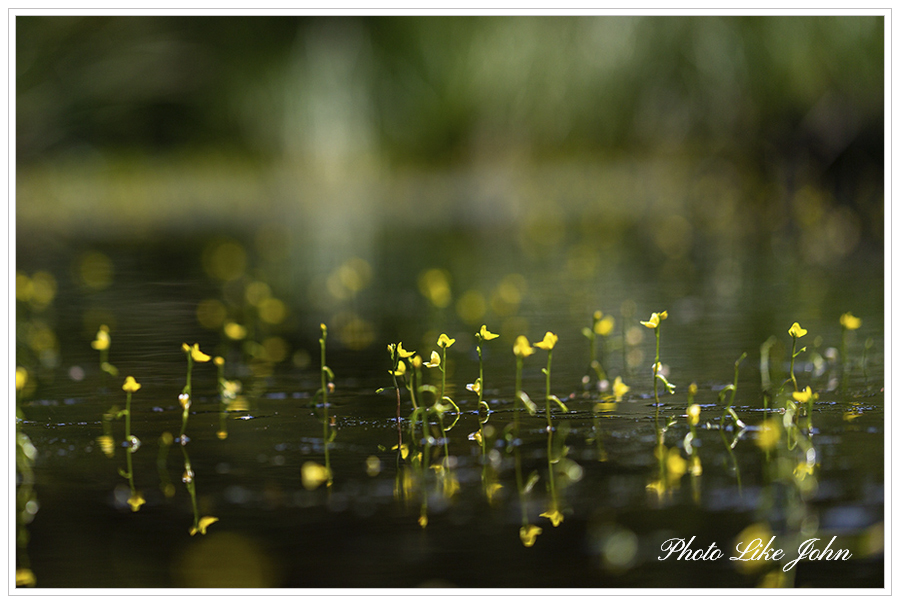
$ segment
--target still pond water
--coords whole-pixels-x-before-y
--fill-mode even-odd
[[[34,320],[53,327],[57,360],[29,370],[37,385],[22,402],[19,427],[35,447],[33,492],[39,504],[17,563],[32,568],[38,587],[545,588],[756,587],[881,587],[884,582],[884,469],[883,262],[876,254],[815,272],[775,254],[661,267],[641,260],[640,252],[586,264],[584,248],[522,257],[512,235],[421,234],[397,248],[386,237],[370,260],[350,259],[331,274],[291,268],[291,258],[269,265],[248,253],[242,276],[216,273],[216,260],[253,243],[239,234],[207,245],[204,238],[111,242],[35,251],[20,233],[18,270],[29,276],[42,269],[55,275],[57,291],[50,307],[38,311],[20,302],[17,333],[21,341]],[[447,393],[461,409],[444,413],[445,441],[435,420],[424,452],[421,425],[411,437],[409,392],[402,387],[402,450],[398,446],[397,403],[386,345],[400,341],[427,361],[442,332],[457,340],[447,351]],[[556,333],[550,388],[566,407],[553,405],[550,432],[545,413],[545,350],[524,358],[522,388],[538,407],[534,416],[515,398],[515,336],[539,342],[547,330]],[[334,484],[316,484],[306,463],[325,464],[321,417],[318,328],[328,322],[327,361],[336,374],[328,408],[335,435],[327,450]],[[186,366],[183,342],[224,358],[225,378],[242,382],[238,397],[221,402],[214,363],[194,363],[186,446],[179,445]],[[790,376],[791,324],[796,321],[809,331],[797,343],[796,381],[818,395],[811,414],[775,394]],[[130,455],[134,488],[144,502],[132,512],[124,418],[104,415],[125,405],[124,378],[131,374],[142,386],[132,397],[131,431],[141,443]],[[638,323],[665,309],[669,317],[660,324],[660,356],[675,394],[661,392],[658,416],[650,368],[655,354],[654,331]],[[599,386],[584,333],[597,309],[615,320],[608,335],[596,337],[596,351],[608,380]],[[808,538],[822,548],[849,550],[850,560],[801,562],[788,572],[781,570]],[[486,413],[477,413],[477,394],[465,388],[479,376],[475,333],[483,322],[501,337],[483,343]],[[737,545],[759,538],[786,553],[780,562],[730,561]],[[690,549],[724,553],[717,561],[660,560],[663,542],[693,538]],[[110,325],[109,362],[118,368],[118,378],[104,373],[91,343],[100,324]],[[111,284],[84,265],[85,252],[100,252],[115,269]],[[862,328],[847,332],[847,369],[842,368],[840,315],[848,311],[862,319]],[[250,331],[229,340],[215,316],[220,308]],[[736,362],[744,352],[732,405],[743,427],[725,413]],[[687,410],[691,383],[701,412],[692,438]],[[424,381],[440,389],[441,370],[422,367]],[[631,388],[615,402],[610,385],[617,376]],[[210,330],[198,324],[198,304],[206,308]],[[761,346],[768,341],[768,369],[761,369]],[[103,435],[114,437],[111,454],[103,452]],[[218,519],[196,533],[199,518]],[[477,434],[484,418],[483,452]]]

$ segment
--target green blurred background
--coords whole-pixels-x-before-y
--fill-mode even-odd
[[[164,17],[24,16],[16,19],[17,259],[25,273],[41,269],[48,254],[74,256],[101,248],[119,273],[128,267],[103,245],[144,246],[176,280],[181,266],[199,267],[202,252],[207,275],[226,283],[246,273],[288,298],[312,337],[321,319],[334,320],[350,299],[359,296],[346,322],[388,315],[421,293],[435,303],[428,269],[442,270],[461,318],[472,325],[491,317],[491,289],[506,278],[540,269],[564,272],[585,284],[605,270],[618,270],[616,282],[663,283],[642,302],[663,304],[698,291],[690,282],[711,282],[717,295],[740,295],[740,284],[752,280],[764,284],[788,277],[772,273],[785,260],[810,280],[839,266],[884,264],[884,19],[878,16],[616,17]],[[240,246],[237,256],[215,255],[224,238]],[[467,309],[458,305],[467,291],[483,292]],[[211,255],[233,268],[209,272]],[[83,336],[92,336],[97,325],[85,325]]]

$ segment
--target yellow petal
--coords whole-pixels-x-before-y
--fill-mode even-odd
[[[229,322],[224,325],[224,333],[229,339],[236,340],[241,340],[245,338],[247,334],[247,329],[235,322]]]
[[[615,323],[613,316],[607,316],[595,324],[594,328],[594,332],[598,335],[604,336],[608,336],[613,331]]]
[[[16,570],[16,587],[34,587],[36,584],[35,576],[32,570],[24,568],[20,568]]]
[[[487,330],[486,325],[482,325],[478,335],[484,340],[491,340],[500,336]]]
[[[406,364],[401,359],[398,363],[397,370],[390,372],[392,375],[400,377],[406,373]]]
[[[794,337],[798,338],[803,336],[807,334],[807,330],[802,328],[797,322],[794,322],[790,328],[788,333]]]
[[[647,321],[640,321],[641,324],[649,328],[654,329],[659,326],[660,319],[658,313],[652,313],[650,319]]]
[[[549,331],[546,332],[542,341],[535,343],[536,347],[546,350],[552,350],[557,342],[558,340],[558,336]]]
[[[182,345],[182,350],[187,353],[191,352],[191,348],[188,344],[184,343]]]
[[[616,402],[620,402],[626,393],[630,391],[630,387],[624,384],[621,377],[617,377],[614,381],[613,388],[613,392]]]
[[[522,542],[525,547],[532,547],[536,540],[537,536],[542,533],[542,529],[538,526],[529,524],[520,528],[519,535]]]
[[[114,441],[112,437],[107,435],[102,435],[104,436],[97,437],[96,441],[105,455],[108,457],[112,457],[114,453]]]
[[[440,366],[441,360],[440,355],[436,351],[432,351],[430,361],[425,363],[426,366],[430,368],[435,368]]]
[[[414,355],[416,351],[408,351],[404,350],[402,346],[402,342],[397,344],[397,353],[400,358],[408,358]]]
[[[529,356],[534,353],[534,349],[530,345],[526,337],[520,335],[516,340],[513,349],[514,354],[519,357],[523,358]]]
[[[224,358],[220,356],[216,356],[213,360],[214,364],[218,366],[224,366]]]
[[[540,514],[541,517],[546,517],[550,520],[554,527],[558,527],[562,522],[564,518],[563,514],[559,510],[552,508],[545,512]]]
[[[200,519],[198,524],[198,528],[201,534],[205,534],[208,527],[219,520],[217,517],[205,516]]]
[[[442,333],[439,338],[437,344],[442,347],[446,348],[450,347],[456,340],[448,337],[447,335]]]
[[[303,486],[308,490],[313,490],[330,479],[330,473],[326,467],[314,462],[308,461],[303,464],[301,471],[301,475]]]
[[[144,503],[146,503],[140,492],[133,491],[130,497],[127,501],[131,507],[133,512],[137,512]]]
[[[135,380],[132,376],[128,376],[123,384],[122,389],[127,392],[135,392],[141,388],[141,385],[135,381]]]
[[[212,359],[210,356],[202,352],[199,348],[199,344],[195,343],[191,350],[191,355],[192,359],[196,362],[207,362]]]
[[[858,329],[861,325],[862,320],[854,316],[849,312],[843,314],[840,318],[840,324],[846,329],[850,330],[854,330]]]
[[[695,426],[699,423],[699,419],[701,411],[700,405],[694,404],[688,408],[687,413],[691,425]]]
[[[797,402],[806,403],[812,400],[816,400],[817,395],[813,394],[810,387],[808,385],[805,390],[798,392],[793,392],[792,396]]]
[[[104,325],[102,325],[96,335],[96,339],[92,343],[92,348],[99,350],[106,350],[109,348],[111,341],[108,331],[108,328]]]

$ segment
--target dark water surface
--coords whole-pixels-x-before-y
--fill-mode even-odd
[[[58,289],[51,309],[35,312],[20,304],[17,328],[20,340],[30,321],[46,321],[57,335],[57,361],[32,372],[39,385],[21,405],[25,419],[19,426],[35,446],[35,493],[40,506],[28,530],[27,554],[39,587],[192,587],[399,588],[752,587],[767,582],[800,587],[881,587],[884,582],[884,471],[883,260],[861,253],[827,269],[811,269],[771,251],[664,264],[647,261],[639,244],[624,252],[564,245],[529,257],[515,233],[417,232],[399,237],[387,233],[374,244],[375,254],[334,282],[291,255],[269,264],[249,252],[245,273],[228,284],[201,271],[208,238],[193,234],[157,240],[108,241],[46,249],[39,238],[19,232],[18,271],[54,273]],[[427,465],[397,455],[396,396],[392,387],[387,344],[399,341],[427,359],[442,331],[457,339],[448,354],[447,390],[463,412],[448,436],[449,461],[436,439]],[[785,399],[763,402],[760,345],[775,335],[771,356],[772,393],[788,378],[792,322],[809,330],[796,364],[796,381],[818,393],[811,420],[801,413],[793,436],[783,428]],[[187,446],[160,447],[162,434],[180,434],[185,365],[181,342],[199,342],[204,353],[224,356],[226,378],[242,380],[241,401],[222,416],[213,363],[195,364]],[[301,469],[306,462],[324,463],[323,429],[312,402],[319,383],[318,326],[329,325],[328,361],[337,376],[329,404],[337,435],[329,449],[334,485],[305,488]],[[524,360],[523,388],[539,407],[535,417],[514,401],[515,360],[511,344],[520,333],[537,342],[548,329],[560,337],[553,354],[552,391],[569,409],[553,408],[553,432],[546,430],[542,349]],[[116,446],[111,459],[100,450],[104,412],[126,403],[120,383],[128,374],[143,385],[133,398],[132,432],[143,443],[132,456],[135,487],[147,502],[135,513],[128,506],[124,419],[110,422]],[[631,389],[619,403],[604,400],[593,379],[583,382],[589,362],[588,340],[581,333],[596,309],[615,318],[615,331],[598,346],[610,381],[619,375]],[[233,318],[255,329],[245,340],[271,343],[277,362],[197,323],[198,302],[221,299]],[[473,435],[479,428],[475,394],[464,387],[479,375],[474,334],[483,322],[502,337],[484,344],[486,401],[491,405],[485,460]],[[637,323],[664,309],[660,354],[676,393],[663,395],[657,422],[650,368],[654,353],[653,331]],[[115,266],[114,282],[105,288],[85,288],[72,267],[86,250],[100,250]],[[731,562],[737,541],[749,541],[754,526],[786,551],[781,563]],[[262,323],[242,300],[253,282],[265,282],[289,311],[278,323]],[[791,574],[780,571],[807,538],[832,539],[851,559],[799,563]],[[693,548],[706,549],[714,542],[725,556],[713,561],[658,560],[665,540],[693,537]],[[703,472],[692,477],[686,448],[688,387],[694,381],[702,411],[693,444]],[[846,377],[831,348],[841,348],[840,314],[850,311],[864,322],[848,339],[851,364]],[[110,360],[121,373],[106,379],[90,342],[103,321],[111,327]],[[719,392],[733,381],[735,360],[744,352],[733,406],[747,430],[723,422]],[[219,518],[204,534],[190,535],[195,518],[191,495],[183,482],[187,452],[194,475],[197,515]],[[439,283],[423,286],[424,270],[437,267],[452,276],[453,302],[441,306]],[[766,451],[760,444],[763,421],[774,418],[781,438]],[[403,444],[410,445],[411,402],[403,390]],[[523,522],[542,529],[530,548],[519,537]],[[426,382],[440,385],[439,370],[423,369]],[[504,438],[518,414],[519,441]],[[563,518],[557,527],[543,513],[555,507]],[[662,463],[655,453],[660,437],[668,451]],[[233,236],[251,250],[251,237]],[[469,308],[459,302],[469,290]]]

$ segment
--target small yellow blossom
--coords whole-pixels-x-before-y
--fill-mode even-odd
[[[544,350],[548,350],[548,351],[553,349],[558,340],[558,336],[548,331],[546,332],[542,341],[535,343],[535,346]]]
[[[684,474],[688,468],[687,462],[682,458],[678,450],[674,448],[668,450],[666,461],[666,465],[669,481],[672,482],[678,481]]]
[[[689,387],[688,388],[688,395],[692,397],[696,395],[698,391],[698,387],[696,383],[691,383]]]
[[[530,356],[534,353],[534,349],[530,345],[526,337],[521,335],[517,337],[517,338],[514,344],[513,351],[516,356],[523,358]]]
[[[660,313],[652,313],[650,319],[647,321],[640,321],[640,323],[646,327],[654,329],[658,327],[661,321],[667,319],[667,311],[664,311]]]
[[[28,374],[27,370],[21,367],[17,367],[15,377],[15,386],[17,391],[21,391],[25,386],[27,384]]]
[[[140,492],[133,491],[130,497],[126,502],[130,505],[133,512],[137,512],[144,503],[146,503]]]
[[[192,527],[190,531],[190,535],[192,536],[198,533],[205,535],[208,527],[219,520],[217,517],[207,516],[203,516],[199,521],[197,527]]]
[[[630,387],[625,384],[620,377],[616,377],[613,384],[613,393],[616,402],[621,402],[625,394],[626,394],[630,391]]]
[[[34,587],[36,584],[36,579],[32,570],[25,568],[18,568],[16,571],[16,587]]]
[[[606,336],[610,335],[614,329],[615,323],[613,316],[606,316],[601,320],[594,324],[594,331],[597,335]]]
[[[414,355],[411,359],[411,363],[413,367],[417,369],[421,367],[424,364],[420,355]]]
[[[207,362],[211,360],[210,356],[200,351],[198,342],[196,343],[190,348],[190,352],[192,359],[196,362]]]
[[[798,322],[794,322],[788,331],[789,335],[790,335],[796,338],[802,337],[808,333],[808,331],[800,326]]]
[[[793,392],[792,396],[797,402],[804,403],[810,402],[810,400],[816,400],[819,395],[812,393],[811,389],[808,385],[803,391],[797,392]]]
[[[213,361],[216,366],[224,366],[224,358],[220,356],[216,356],[213,360]]]
[[[105,455],[108,457],[112,457],[114,453],[114,441],[112,437],[108,435],[104,435],[97,438],[96,441]]]
[[[802,481],[808,476],[812,476],[814,472],[815,468],[815,464],[810,464],[807,462],[800,462],[796,467],[793,472],[794,476],[799,480]]]
[[[456,340],[448,337],[447,335],[442,333],[439,338],[437,343],[440,347],[445,348],[449,348]]]
[[[389,372],[395,376],[400,376],[405,375],[406,371],[406,364],[401,359],[398,363],[397,370]]]
[[[700,405],[694,404],[688,408],[687,413],[689,419],[692,426],[696,426],[699,422],[701,410]]]
[[[322,484],[330,480],[330,472],[326,467],[311,461],[307,461],[302,466],[301,471],[302,485],[308,490],[313,490]]]
[[[178,396],[179,402],[183,409],[189,409],[191,404],[190,396],[186,393],[183,393]]]
[[[480,396],[482,391],[481,386],[481,382],[479,377],[474,383],[466,384],[466,389],[475,393]]]
[[[122,389],[127,392],[133,393],[141,388],[141,384],[137,383],[132,376],[128,376],[123,384]]]
[[[99,351],[106,350],[109,348],[111,341],[109,334],[109,328],[105,325],[101,325],[96,335],[96,339],[91,344],[92,348]]]
[[[542,529],[535,525],[530,524],[520,528],[519,535],[522,542],[525,547],[532,547],[534,544],[538,535],[542,534]]]
[[[423,528],[427,527],[428,522],[428,518],[426,513],[422,513],[419,518],[418,520],[418,524]]]
[[[848,330],[855,330],[860,328],[862,321],[858,318],[848,312],[843,314],[840,318],[840,322],[841,326]]]
[[[486,325],[482,325],[480,330],[477,336],[486,341],[494,339],[500,336],[487,330]]]
[[[401,458],[406,459],[409,454],[409,449],[408,445],[404,444],[398,447],[398,445],[394,445],[391,450],[400,450]]]
[[[544,517],[549,519],[554,527],[558,527],[562,522],[564,518],[563,514],[554,506],[546,512],[540,514],[541,517]]]
[[[396,349],[398,355],[401,359],[406,358],[412,357],[415,353],[415,351],[406,351],[402,346],[402,342],[397,344]]]
[[[432,351],[430,361],[424,363],[426,367],[433,368],[439,367],[441,362],[440,355],[436,351]]]

